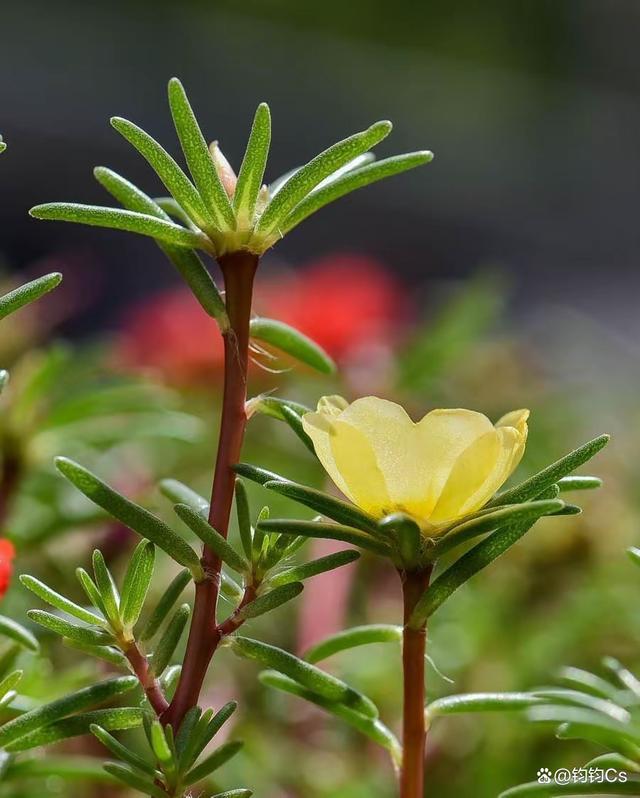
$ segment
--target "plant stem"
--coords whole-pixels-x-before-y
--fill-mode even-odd
[[[225,358],[223,400],[219,439],[211,499],[209,522],[214,529],[226,538],[234,495],[235,475],[232,467],[239,461],[247,419],[245,410],[248,360],[249,328],[254,277],[259,257],[243,250],[221,256],[219,262],[224,277],[226,306],[230,324],[229,330],[223,335]],[[176,732],[187,711],[197,704],[210,661],[221,639],[217,621],[217,608],[222,562],[206,545],[203,550],[202,561],[205,571],[205,579],[196,585],[194,611],[181,676],[171,705],[162,717],[163,722],[172,725]]]
[[[149,701],[158,716],[162,715],[167,709],[169,705],[165,697],[158,681],[150,670],[148,660],[142,653],[135,642],[123,649],[123,650]]]
[[[407,624],[417,602],[428,585],[431,569],[423,571],[401,573],[403,591],[404,613],[403,648],[403,758],[400,779],[400,798],[424,798],[424,776],[426,729],[424,710],[425,702],[425,664],[426,642],[426,623],[420,629],[413,629]]]

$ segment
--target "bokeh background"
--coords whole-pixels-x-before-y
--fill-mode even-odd
[[[271,389],[312,404],[323,392],[376,393],[401,400],[418,416],[434,405],[474,407],[494,416],[514,407],[532,407],[531,444],[521,472],[531,471],[603,430],[614,433],[613,445],[592,466],[607,482],[580,518],[546,521],[503,560],[468,584],[435,616],[430,632],[432,664],[428,685],[430,697],[466,690],[521,689],[546,681],[563,663],[597,668],[605,653],[640,667],[640,586],[623,548],[638,541],[637,453],[639,372],[638,241],[640,106],[640,8],[634,0],[523,0],[519,2],[293,2],[76,3],[60,1],[3,4],[0,10],[0,129],[10,148],[0,162],[0,257],[6,282],[56,268],[66,275],[61,289],[3,330],[0,351],[13,369],[13,392],[3,398],[1,435],[19,463],[19,478],[1,512],[3,531],[17,545],[18,566],[72,589],[72,556],[87,560],[96,541],[109,548],[116,569],[126,562],[128,535],[104,522],[59,483],[50,468],[52,454],[75,454],[152,507],[167,512],[154,486],[160,477],[175,476],[207,493],[220,387],[220,342],[152,243],[130,235],[33,221],[25,211],[47,200],[106,201],[90,172],[96,163],[110,166],[153,193],[161,189],[147,166],[107,123],[116,114],[138,122],[177,155],[178,149],[166,101],[166,80],[176,74],[184,81],[206,134],[238,165],[256,103],[267,99],[275,122],[269,180],[379,117],[393,119],[396,128],[381,153],[431,148],[437,156],[431,165],[353,195],[312,217],[264,259],[256,309],[298,325],[326,346],[343,368],[335,381],[298,370],[274,374],[254,368],[254,392]],[[248,784],[263,798],[386,798],[393,794],[392,773],[382,757],[336,723],[264,692],[252,669],[222,657],[211,675],[212,701],[242,694],[238,733],[247,738],[247,751],[224,774]],[[549,730],[534,728],[515,715],[448,718],[434,727],[428,748],[430,796],[489,798],[513,783],[533,778],[538,768],[579,764],[590,752],[586,745],[554,741]],[[379,563],[364,558],[355,571],[310,583],[303,601],[259,630],[297,651],[339,624],[398,619],[398,585]],[[376,697],[391,725],[398,721],[398,651],[386,648],[342,657],[330,665]],[[246,458],[322,486],[319,468],[286,430],[257,419],[249,435]],[[38,700],[93,678],[96,668],[50,643],[44,657],[27,663],[31,695]],[[44,787],[50,795],[102,795],[106,788],[49,781]],[[1,610],[20,618],[30,601],[14,583]],[[0,787],[9,796],[43,795],[43,784]],[[277,512],[294,513],[292,505],[274,505]],[[255,489],[255,504],[272,499]]]

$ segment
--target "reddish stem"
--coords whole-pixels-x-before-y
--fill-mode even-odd
[[[416,630],[407,625],[417,602],[428,585],[430,576],[430,570],[417,572],[407,572],[401,575],[403,582],[404,617],[403,646],[403,759],[400,780],[400,798],[424,798],[424,778],[426,727],[424,711],[425,701],[425,674],[426,624]]]
[[[158,716],[162,715],[167,709],[169,705],[163,693],[158,681],[150,670],[148,660],[141,652],[136,644],[132,643],[124,652],[150,703]]]
[[[213,484],[209,522],[222,536],[227,537],[235,484],[234,465],[239,461],[247,419],[245,411],[250,319],[253,283],[259,257],[248,252],[239,251],[222,256],[219,260],[225,283],[225,298],[230,327],[223,337],[225,358],[223,400],[219,440]],[[196,585],[194,609],[181,676],[172,703],[161,719],[177,731],[188,709],[197,705],[209,663],[222,637],[217,622],[217,605],[220,583],[221,560],[206,545],[203,550],[202,561],[205,571],[205,579]]]

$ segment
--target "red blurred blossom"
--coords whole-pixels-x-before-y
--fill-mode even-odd
[[[407,300],[398,283],[379,261],[360,255],[335,254],[313,261],[299,272],[271,273],[265,268],[259,276],[254,305],[254,312],[289,323],[316,341],[336,360],[344,362],[363,349],[383,345],[387,347],[394,343],[399,321],[407,316]],[[223,362],[222,341],[215,322],[206,315],[186,287],[158,295],[132,311],[126,321],[119,349],[120,358],[126,366],[155,368],[177,382],[193,382],[218,372]]]
[[[0,598],[4,597],[9,587],[11,581],[13,561],[15,556],[15,550],[13,545],[8,539],[0,538]]]

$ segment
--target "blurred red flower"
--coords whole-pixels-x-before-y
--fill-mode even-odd
[[[13,560],[15,556],[15,550],[13,545],[8,539],[0,538],[0,598],[4,597],[9,587],[11,581]]]
[[[338,361],[344,361],[364,347],[393,343],[398,320],[406,317],[407,301],[398,283],[379,261],[361,255],[335,254],[314,261],[300,271],[274,274],[265,269],[257,285],[254,310],[257,314],[281,320],[297,328],[319,343]],[[171,380],[184,383],[194,382],[218,372],[223,362],[222,341],[215,322],[202,311],[188,289],[180,288],[159,295],[132,310],[126,321],[118,353],[125,365],[136,368],[149,367],[159,370]]]

